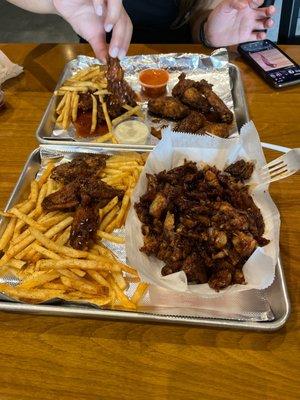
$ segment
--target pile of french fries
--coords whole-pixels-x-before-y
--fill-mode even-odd
[[[76,250],[69,246],[70,231],[73,218],[72,213],[63,211],[45,212],[42,208],[42,202],[45,197],[59,189],[61,185],[49,177],[55,165],[50,161],[39,180],[32,181],[29,195],[26,199],[9,210],[0,214],[9,220],[0,240],[0,274],[4,276],[11,273],[20,279],[20,283],[16,286],[12,286],[6,283],[0,283],[0,291],[11,297],[25,302],[38,303],[57,298],[69,301],[77,301],[90,303],[101,307],[122,308],[134,310],[147,290],[147,284],[141,282],[135,269],[119,261],[110,249],[103,244],[103,239],[120,244],[124,243],[124,238],[113,234],[114,230],[122,227],[125,223],[130,204],[131,193],[136,184],[145,161],[145,156],[134,152],[112,155],[108,160],[101,179],[112,186],[124,190],[124,195],[121,201],[116,197],[109,202],[106,206],[99,210],[100,224],[97,233],[97,239],[88,251]],[[130,299],[125,293],[131,282],[136,282],[137,287],[134,293]]]
[[[106,68],[105,66],[95,65],[82,70],[81,70],[65,81],[61,87],[53,93],[56,96],[62,97],[56,108],[57,117],[56,122],[59,125],[65,130],[70,126],[71,122],[76,122],[77,118],[79,100],[81,93],[89,93],[92,99],[93,106],[92,111],[92,119],[90,131],[91,134],[95,132],[97,125],[97,110],[98,104],[101,104],[107,127],[108,132],[98,137],[94,142],[101,143],[109,141],[114,143],[118,143],[113,133],[113,126],[125,120],[134,115],[138,116],[143,119],[145,118],[140,106],[131,107],[130,105],[124,105],[125,113],[111,121],[105,100],[105,95],[110,94],[107,89]]]

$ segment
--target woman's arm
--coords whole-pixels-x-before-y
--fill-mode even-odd
[[[6,0],[9,2],[19,7],[31,12],[43,14],[57,14],[57,12],[53,4],[52,0]]]

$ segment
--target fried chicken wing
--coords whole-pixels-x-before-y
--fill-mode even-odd
[[[173,129],[175,130],[173,131],[186,132],[195,133],[207,123],[207,122],[203,114],[193,111],[190,114],[182,120],[177,123]]]
[[[203,127],[199,129],[197,133],[200,134],[210,133],[222,138],[227,138],[229,135],[230,130],[230,126],[228,124],[220,123],[207,123],[207,120],[206,123]]]
[[[202,92],[208,102],[215,112],[219,114],[221,121],[227,123],[227,124],[231,124],[233,120],[233,114],[226,105],[220,97],[209,87],[203,84],[202,88]]]
[[[171,96],[165,96],[157,98],[148,100],[148,109],[150,113],[161,117],[176,120],[184,119],[183,118],[188,115],[189,111],[188,107],[184,105],[177,99]]]

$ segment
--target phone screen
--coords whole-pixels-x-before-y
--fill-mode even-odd
[[[277,69],[279,69],[287,67],[292,67],[296,64],[293,63],[286,57],[276,48],[269,48],[271,49],[261,50],[256,52],[250,53],[249,52],[250,57],[254,59],[265,71],[269,71]]]
[[[242,45],[243,50],[247,52],[249,57],[253,59],[265,72],[268,75],[275,81],[279,84],[286,82],[290,82],[296,78],[299,79],[299,66],[287,57],[271,42],[268,40],[263,40],[261,41],[246,43]]]

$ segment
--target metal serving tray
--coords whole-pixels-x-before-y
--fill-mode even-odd
[[[127,145],[123,144],[119,145],[118,144],[112,145],[112,143],[98,143],[86,141],[76,141],[70,137],[65,137],[53,136],[52,133],[55,126],[55,110],[58,102],[57,97],[53,95],[50,100],[36,133],[37,140],[41,143],[48,144],[58,144],[67,145],[71,144],[77,146],[108,147],[114,146],[116,148],[128,148],[132,149],[145,148],[153,149],[154,145]],[[239,69],[234,64],[228,63],[229,70],[230,84],[234,107],[234,111],[237,127],[240,132],[241,127],[250,120],[241,76]],[[66,64],[65,68],[58,81],[56,88],[57,89],[61,86],[64,80],[69,76],[71,67],[70,66],[74,60]]]
[[[124,311],[99,309],[88,306],[69,304],[44,304],[36,305],[14,302],[0,297],[0,311],[14,312],[81,317],[96,318],[122,319],[141,322],[145,321],[184,324],[203,326],[271,331],[281,328],[287,320],[290,313],[290,306],[282,264],[278,258],[274,283],[267,289],[262,291],[254,290],[243,292],[238,299],[246,306],[247,313],[242,315],[236,313],[216,312],[212,313],[207,309],[194,309],[185,304],[184,309],[181,303],[167,306],[151,305],[146,303],[136,311]],[[41,165],[40,150],[36,149],[30,155],[6,206],[6,211],[19,201],[28,193],[30,182],[35,176]],[[266,317],[259,319],[255,317],[257,310],[253,310],[246,305],[250,298],[258,300],[257,304],[261,304]],[[90,148],[85,146],[83,150],[93,152],[108,152],[113,153],[120,150],[114,147],[96,148]],[[77,146],[50,146],[69,152],[80,152]],[[0,217],[0,235],[6,224],[4,218]],[[154,289],[160,291],[159,287]],[[129,150],[124,148],[124,152]]]

